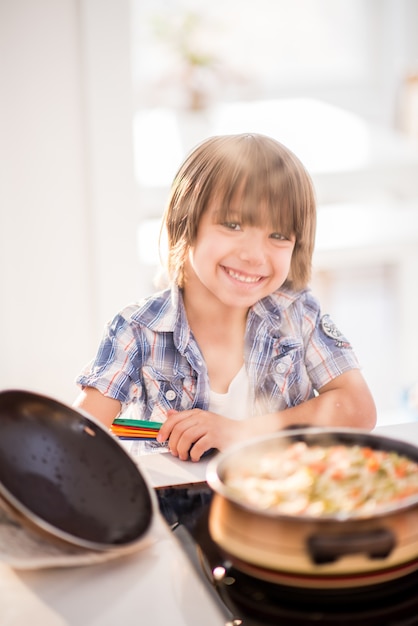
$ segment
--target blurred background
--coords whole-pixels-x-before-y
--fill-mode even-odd
[[[82,367],[94,355],[105,323],[122,306],[152,292],[159,263],[158,229],[172,177],[184,156],[197,143],[213,133],[262,132],[276,137],[296,152],[313,176],[318,198],[318,228],[312,288],[356,350],[377,403],[379,423],[418,420],[418,325],[418,0],[228,0],[208,2],[199,0],[0,0],[0,388],[29,388],[70,403],[78,393],[74,380]]]

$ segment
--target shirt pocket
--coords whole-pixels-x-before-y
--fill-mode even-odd
[[[306,400],[313,395],[313,390],[305,366],[303,356],[303,349],[299,342],[282,346],[280,351],[271,359],[269,370],[265,383],[265,396],[267,400],[270,411],[276,411],[295,406]]]
[[[155,421],[164,421],[166,417],[166,412],[171,409],[176,410],[182,410],[192,405],[194,396],[196,391],[196,382],[195,378],[190,371],[174,371],[166,372],[158,370],[151,366],[144,366],[143,371],[144,385],[146,393],[146,418]]]

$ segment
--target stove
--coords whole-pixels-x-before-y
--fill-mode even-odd
[[[287,586],[261,580],[240,570],[229,561],[211,539],[208,528],[209,511],[212,493],[207,484],[200,484],[157,490],[161,511],[190,559],[198,576],[202,579],[209,593],[220,606],[225,617],[225,626],[301,626],[318,625],[347,626],[356,623],[362,626],[418,626],[418,571],[388,582],[354,588],[332,589],[307,589]]]

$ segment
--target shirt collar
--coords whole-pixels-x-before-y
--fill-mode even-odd
[[[176,346],[183,354],[190,340],[190,331],[183,302],[182,292],[175,283],[170,288],[153,295],[147,299],[133,316],[133,320],[142,325],[157,333],[173,333]]]
[[[291,306],[300,295],[301,294],[284,287],[281,288],[281,289],[255,303],[251,309],[253,313],[263,318],[270,317],[276,320],[281,317],[282,312]]]
[[[154,332],[173,332],[176,346],[183,351],[189,342],[190,338],[190,332],[183,301],[182,290],[174,283],[171,287],[147,299],[134,316],[135,321],[144,325]],[[283,286],[281,289],[257,302],[250,308],[250,313],[264,319],[270,320],[275,327],[282,316],[282,312],[288,308],[300,296],[300,292],[295,292]]]

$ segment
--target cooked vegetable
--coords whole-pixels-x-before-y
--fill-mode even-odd
[[[304,442],[294,442],[283,450],[267,453],[255,463],[248,463],[245,468],[231,469],[223,479],[230,492],[243,502],[261,509],[276,511],[283,514],[317,516],[341,514],[354,516],[359,515],[375,514],[379,508],[393,505],[406,498],[418,495],[418,464],[410,459],[393,451],[389,452],[358,445],[309,445]]]

